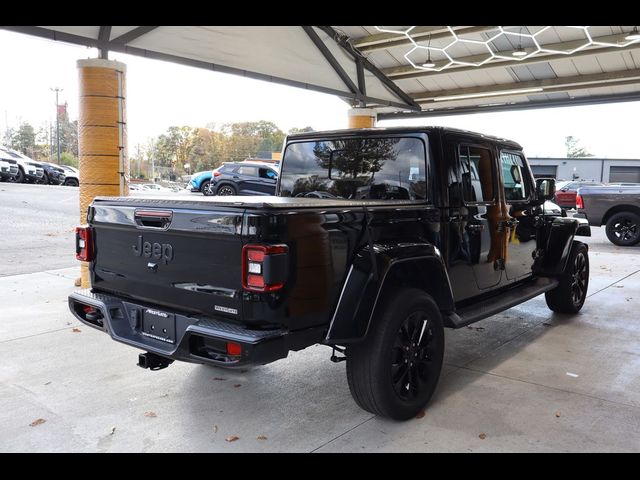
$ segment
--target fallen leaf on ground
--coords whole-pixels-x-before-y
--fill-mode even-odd
[[[260,435],[256,437],[258,441],[259,440],[267,440],[267,437],[264,435]]]
[[[479,438],[483,440],[486,438],[486,434],[483,432],[482,432],[479,434]]]
[[[561,415],[560,411],[556,411],[555,414],[555,415],[558,419]]]
[[[216,433],[218,432],[218,427],[219,426],[215,425],[213,427],[213,432]]]
[[[467,326],[467,329],[473,330],[473,327],[471,326]]]
[[[234,384],[233,386],[234,388],[238,388],[241,387],[241,384]]]
[[[113,435],[115,433],[116,429],[116,427],[114,426],[111,428],[110,435]]]
[[[219,377],[214,377],[213,380],[218,381],[224,381],[227,379]]]
[[[46,236],[53,237],[51,236],[55,236],[58,234],[54,233],[46,233]]]
[[[145,417],[149,417],[152,418],[157,417],[157,414],[153,411],[146,411],[144,414]]]
[[[422,410],[418,412],[418,413],[415,417],[416,419],[420,419],[424,417],[426,413],[425,410]]]
[[[42,418],[39,418],[28,424],[32,427],[34,427],[45,423],[46,421],[46,420]]]
[[[44,385],[48,385],[52,383],[53,382],[49,381],[44,384]]]
[[[228,436],[224,439],[228,442],[234,442],[238,440],[239,438],[239,437],[235,435],[231,435],[229,436]]]
[[[79,333],[81,332],[81,329],[77,328],[73,328],[72,331],[72,332]]]

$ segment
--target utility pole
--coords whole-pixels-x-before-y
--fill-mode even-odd
[[[8,113],[6,109],[5,108],[5,130],[4,139],[3,139],[6,144],[5,146],[8,147],[10,142],[9,135]]]
[[[49,123],[49,129],[48,127],[49,133],[49,157],[48,155],[49,162],[51,162],[53,154],[53,140],[52,123],[50,118]]]
[[[50,88],[51,91],[55,91],[56,95],[56,126],[57,148],[57,163],[60,164],[61,162],[60,141],[59,118],[59,92],[64,90],[58,87]]]

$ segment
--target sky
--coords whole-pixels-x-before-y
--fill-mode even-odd
[[[294,127],[310,126],[317,130],[347,128],[348,104],[334,96],[170,63],[111,52],[110,59],[121,61],[127,65],[127,116],[130,153],[137,143],[143,144],[172,125],[202,127],[232,122],[265,120],[272,121],[285,132]],[[408,125],[440,125],[465,129],[515,140],[523,146],[528,156],[562,157],[567,152],[563,141],[569,135],[580,138],[579,145],[600,158],[640,158],[640,148],[637,144],[639,101],[613,104],[571,107],[386,121],[380,121],[377,126]],[[76,60],[97,57],[97,50],[0,30],[0,127],[3,132],[7,125],[16,128],[21,121],[27,121],[38,128],[55,119],[55,94],[49,88],[61,87],[60,103],[67,102],[70,119],[78,119],[78,86]]]

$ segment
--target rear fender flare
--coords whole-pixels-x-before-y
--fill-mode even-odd
[[[374,245],[375,258],[377,269],[372,267],[372,257],[367,246],[358,253],[348,273],[325,339],[326,344],[346,344],[363,340],[368,333],[375,311],[379,308],[385,292],[397,287],[408,286],[420,288],[433,297],[442,311],[452,311],[454,307],[453,296],[445,264],[438,248],[428,243],[406,243],[392,246],[381,244]]]

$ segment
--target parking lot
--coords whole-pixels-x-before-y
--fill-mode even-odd
[[[156,373],[136,367],[138,352],[79,322],[68,312],[67,299],[79,274],[73,251],[73,229],[78,219],[78,188],[1,183],[0,188],[0,305],[0,412],[0,451],[224,451],[376,452],[383,451],[640,451],[640,326],[636,312],[640,304],[640,247],[622,248],[609,243],[601,228],[594,228],[590,244],[591,275],[588,298],[582,311],[575,317],[551,313],[542,296],[465,329],[447,332],[445,365],[438,389],[422,417],[401,423],[375,417],[357,407],[349,394],[343,363],[330,363],[328,347],[314,346],[267,366],[231,371],[206,366],[178,363]]]

